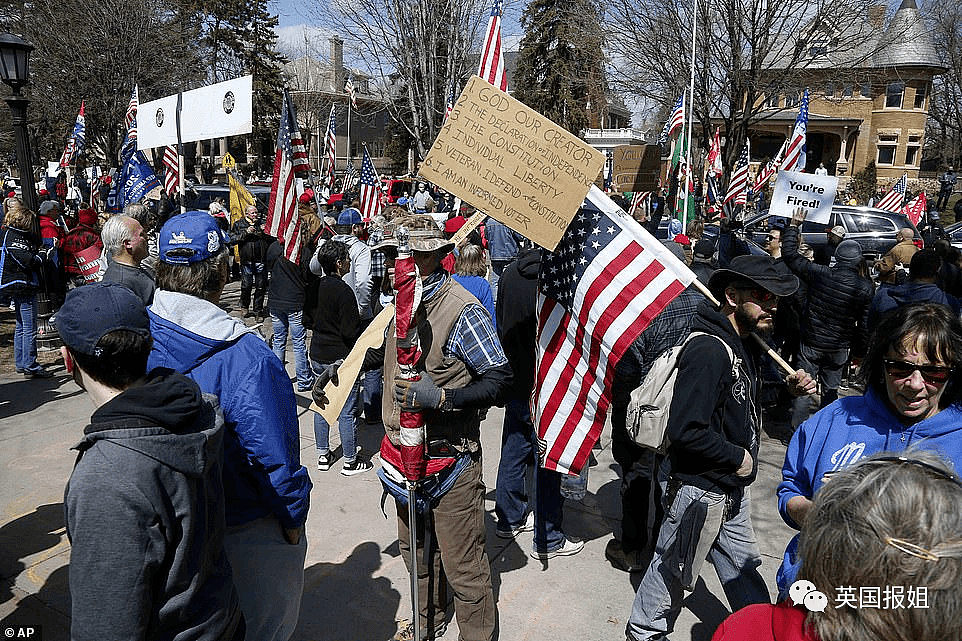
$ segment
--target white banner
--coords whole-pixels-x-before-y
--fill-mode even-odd
[[[805,221],[829,224],[832,206],[835,200],[838,182],[838,177],[779,170],[770,207],[769,214],[791,219],[794,210],[800,207],[806,210]]]
[[[181,142],[188,142],[250,133],[252,129],[252,74],[239,78],[182,93],[181,130]],[[176,114],[177,94],[141,104],[138,109],[137,118],[138,149],[143,150],[177,144]]]

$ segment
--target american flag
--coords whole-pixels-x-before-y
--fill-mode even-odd
[[[884,209],[894,213],[900,212],[903,206],[907,185],[907,174],[903,174],[903,176],[894,184],[892,188],[876,205],[877,208]]]
[[[922,191],[911,201],[904,207],[903,212],[911,221],[914,225],[918,225],[922,215],[926,212],[927,202],[925,191]]]
[[[83,148],[85,141],[85,111],[84,102],[83,100],[72,133],[68,140],[59,163],[60,168],[64,168],[69,166]]]
[[[446,107],[444,117],[444,121],[447,120],[452,110],[455,103],[455,93],[456,85],[452,82],[451,90]]]
[[[664,144],[669,140],[670,136],[683,126],[684,122],[685,100],[685,94],[683,93],[678,100],[658,139],[658,144]]]
[[[163,154],[163,163],[165,168],[164,185],[164,189],[167,194],[172,196],[178,189],[179,185],[179,158],[177,150],[174,146],[165,146]]]
[[[597,186],[592,186],[585,202],[553,253],[545,251],[541,262],[534,404],[534,421],[545,451],[544,468],[577,474],[583,467],[605,424],[615,366],[629,346],[658,313],[696,277],[658,241],[616,206]]]
[[[805,89],[801,102],[798,115],[796,119],[794,128],[781,168],[786,170],[799,172],[804,171],[806,164],[806,137],[809,114],[809,90]]]
[[[326,179],[326,185],[329,190],[333,190],[335,181],[336,151],[335,122],[335,105],[332,105],[326,137],[327,157],[328,163]]]
[[[352,76],[348,75],[345,85],[345,90],[349,95],[351,104],[354,109],[357,109],[356,92],[355,87],[353,83]]]
[[[360,211],[362,218],[366,221],[381,213],[381,191],[379,178],[366,148],[364,150],[360,176]]]
[[[486,36],[484,42],[479,66],[478,75],[492,85],[506,92],[507,86],[507,78],[505,74],[502,52],[501,31],[501,20],[503,9],[503,0],[495,0],[491,10]]]
[[[774,158],[770,159],[759,173],[752,189],[753,192],[758,193],[777,172],[779,170],[787,144],[787,138]]]
[[[727,192],[724,201],[725,205],[734,200],[734,205],[744,205],[747,201],[747,191],[749,172],[749,140],[746,139],[745,145],[737,161],[730,179]]]
[[[129,132],[132,126],[135,126],[135,120],[139,104],[139,95],[138,88],[136,85],[132,91],[126,112],[125,111],[124,122],[125,126]]]
[[[642,192],[634,192],[629,212],[633,217],[640,209],[645,208],[646,210],[651,197],[652,192],[648,191]]]
[[[303,143],[298,129],[295,111],[287,90],[283,94],[283,103],[277,140],[270,199],[267,213],[266,232],[280,241],[284,248],[285,258],[299,264],[300,244],[300,223],[297,211],[297,196],[295,180],[295,173],[309,168]]]
[[[349,159],[342,185],[342,193],[352,192],[357,186],[360,178],[356,168],[354,167],[353,159]]]

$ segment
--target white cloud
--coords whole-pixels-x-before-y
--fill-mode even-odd
[[[305,24],[299,24],[276,28],[278,39],[277,48],[290,57],[306,55],[319,56],[327,59],[330,49],[329,41],[334,32],[326,28]]]

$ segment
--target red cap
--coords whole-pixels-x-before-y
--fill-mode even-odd
[[[48,195],[48,191],[45,189],[40,189],[38,195],[41,196],[46,196]]]
[[[673,239],[674,242],[684,245],[689,246],[691,245],[690,239],[684,234],[677,234]]]
[[[310,203],[312,199],[312,195],[305,191],[305,192],[301,194],[299,198],[299,202],[305,204]]]
[[[448,233],[455,233],[461,229],[467,221],[464,217],[459,215],[450,219],[446,220],[444,227],[444,231]]]

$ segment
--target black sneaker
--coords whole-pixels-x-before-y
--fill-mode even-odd
[[[373,464],[365,459],[357,458],[353,461],[344,463],[341,470],[341,474],[345,476],[351,476],[363,473],[372,469],[373,469]]]
[[[53,373],[41,367],[41,368],[34,370],[26,370],[22,373],[28,378],[50,378],[55,375]]]
[[[333,462],[333,456],[329,451],[327,454],[318,454],[318,461],[317,466],[319,471],[325,471],[329,470]]]

